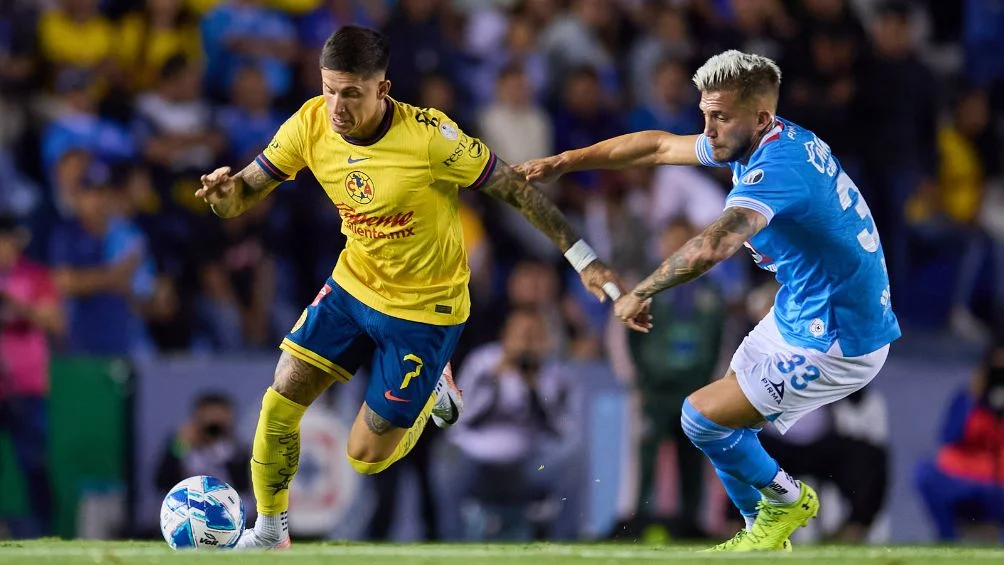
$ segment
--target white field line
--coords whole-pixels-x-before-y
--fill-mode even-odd
[[[409,557],[432,558],[525,557],[572,557],[601,560],[636,560],[657,561],[701,556],[696,551],[667,548],[638,548],[555,546],[501,546],[483,547],[458,545],[454,547],[442,546],[348,545],[344,546],[294,545],[293,551],[273,555],[281,560],[316,557]],[[930,558],[975,557],[1000,559],[1004,564],[1004,551],[966,549],[958,554],[950,548],[897,547],[893,548],[864,547],[860,548],[806,548],[790,553],[768,555],[773,559],[817,557],[870,558],[888,557],[899,558],[925,557]],[[146,547],[123,547],[118,545],[77,547],[69,546],[62,547],[0,547],[0,559],[8,558],[102,556],[110,555],[118,557],[169,557],[175,554],[166,548]],[[239,560],[255,553],[224,551],[184,552],[186,559],[198,558]],[[732,558],[767,557],[767,555],[715,554],[715,558]]]

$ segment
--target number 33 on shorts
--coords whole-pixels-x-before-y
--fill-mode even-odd
[[[787,360],[781,359],[776,365],[778,370],[785,375],[790,375],[789,380],[790,386],[797,390],[803,390],[807,388],[810,382],[819,378],[821,374],[818,368],[813,365],[805,365],[806,359],[803,355],[798,354],[794,354]]]

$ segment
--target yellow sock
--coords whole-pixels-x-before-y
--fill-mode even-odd
[[[362,474],[370,475],[378,473],[386,469],[392,464],[406,456],[413,448],[422,434],[435,404],[436,397],[433,393],[430,397],[412,426],[405,432],[391,456],[382,461],[371,463],[357,460],[347,455],[349,462],[356,471]]]
[[[287,399],[273,389],[268,387],[262,401],[262,406],[254,439],[251,462],[252,484],[259,514],[274,515],[288,510],[289,502],[289,488],[292,478],[297,471],[300,452],[299,425],[306,407]]]

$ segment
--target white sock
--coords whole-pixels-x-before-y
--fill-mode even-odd
[[[781,468],[773,479],[766,487],[759,489],[760,493],[770,502],[780,505],[789,505],[793,504],[799,500],[801,484]]]
[[[255,533],[259,538],[276,541],[277,543],[285,539],[289,536],[288,529],[288,512],[284,511],[277,515],[269,515],[259,514],[256,521],[254,529]]]
[[[752,531],[753,523],[754,525],[757,515],[752,515],[748,516],[743,514],[743,518],[745,522],[746,531]]]

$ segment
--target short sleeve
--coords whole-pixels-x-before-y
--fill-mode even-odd
[[[712,156],[712,149],[706,135],[704,134],[700,134],[695,143],[695,151],[697,158],[702,165],[713,167],[724,167],[729,164],[715,161]]]
[[[466,135],[451,121],[445,115],[439,114],[440,122],[436,131],[432,133],[429,142],[430,169],[435,180],[452,183],[464,188],[477,189],[486,181],[496,166],[497,158],[479,139]]]
[[[267,147],[254,160],[274,180],[281,182],[295,178],[297,172],[307,165],[303,157],[304,140],[306,135],[302,109],[282,124]]]
[[[766,164],[757,164],[746,170],[741,178],[737,179],[735,186],[726,200],[726,207],[740,207],[754,210],[764,215],[768,223],[778,214],[795,210],[804,203],[805,191],[800,189],[803,184],[789,169],[779,165]]]

